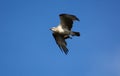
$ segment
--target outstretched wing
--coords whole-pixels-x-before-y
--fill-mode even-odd
[[[60,23],[62,26],[63,27],[68,29],[71,30],[73,23],[74,20],[80,21],[79,20],[75,15],[65,14],[61,14],[59,15],[60,17],[61,22]]]
[[[52,34],[58,46],[61,50],[62,51],[66,54],[67,54],[69,50],[68,50],[66,46],[67,44],[64,38],[64,36],[57,33],[54,33]]]

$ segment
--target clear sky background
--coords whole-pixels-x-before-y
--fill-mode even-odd
[[[0,3],[0,76],[120,76],[120,1],[118,0],[1,0]],[[74,25],[73,30],[81,32],[81,37],[74,37],[72,40],[70,39],[67,40],[69,51],[68,55],[66,55],[60,51],[53,38],[52,35],[51,31],[48,29],[59,24],[59,16],[57,16],[61,13],[67,13],[76,15],[81,21],[79,22],[75,22]]]

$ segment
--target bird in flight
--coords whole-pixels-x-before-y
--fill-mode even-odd
[[[67,56],[68,51],[69,51],[67,47],[66,48],[67,44],[65,40],[69,38],[72,39],[72,36],[80,36],[80,32],[76,32],[71,30],[73,26],[73,22],[76,21],[80,21],[75,15],[67,14],[61,14],[59,15],[60,19],[60,23],[57,27],[53,27],[49,29],[52,31],[52,34],[56,42],[56,43],[63,53],[64,52]]]

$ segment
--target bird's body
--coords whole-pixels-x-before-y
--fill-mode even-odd
[[[60,20],[61,20],[60,24],[56,27],[52,27],[51,29],[53,32],[53,37],[55,38],[56,42],[61,50],[64,51],[65,55],[66,54],[68,53],[68,49],[66,47],[67,43],[66,43],[65,39],[72,38],[69,36],[80,36],[80,33],[78,32],[71,31],[73,25],[73,21],[75,20],[79,21],[79,20],[76,16],[68,14],[60,14],[59,17],[60,15]]]
[[[67,29],[65,27],[64,29],[60,23],[57,27],[52,28],[52,31],[57,32],[63,34],[61,33],[65,34],[69,34],[71,32]]]

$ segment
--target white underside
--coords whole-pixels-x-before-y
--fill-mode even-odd
[[[65,32],[63,28],[61,28],[63,27],[59,25],[57,28],[58,31],[61,32]]]
[[[70,34],[70,31],[68,29],[64,28],[63,29],[61,25],[58,25],[57,27],[57,31],[59,31],[61,33]]]

